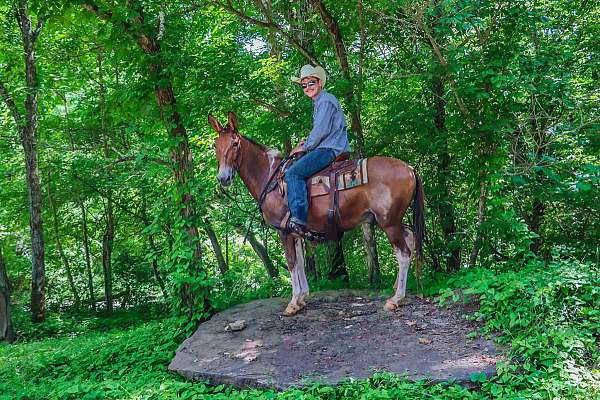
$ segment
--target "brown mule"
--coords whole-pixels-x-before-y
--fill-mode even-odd
[[[337,229],[341,232],[349,230],[367,221],[375,221],[384,231],[394,250],[399,266],[394,295],[386,301],[385,308],[394,311],[405,296],[407,277],[411,256],[415,251],[421,261],[424,236],[424,194],[421,180],[413,168],[402,161],[386,157],[373,157],[368,160],[368,183],[339,193],[339,221]],[[219,135],[214,142],[219,167],[217,178],[221,185],[225,187],[229,186],[237,172],[253,197],[258,201],[270,178],[282,160],[278,151],[269,149],[239,134],[236,118],[233,112],[228,113],[228,124],[224,127],[209,113],[208,122]],[[292,298],[285,311],[289,315],[295,314],[305,306],[304,298],[308,295],[309,289],[304,269],[304,244],[302,238],[279,231],[292,279]],[[287,209],[287,200],[276,190],[266,195],[262,204],[263,218],[270,224],[277,227],[285,216]],[[308,215],[308,229],[319,232],[327,231],[328,202],[325,196],[313,198]],[[408,207],[413,200],[413,232],[402,221]]]

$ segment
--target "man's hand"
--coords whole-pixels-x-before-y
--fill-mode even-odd
[[[291,157],[301,153],[304,152],[303,146],[305,142],[305,139],[302,139],[299,143],[297,147],[296,147],[291,151],[289,156]]]
[[[299,146],[298,146],[291,151],[289,156],[292,157],[298,154],[300,154],[304,151],[301,145]]]

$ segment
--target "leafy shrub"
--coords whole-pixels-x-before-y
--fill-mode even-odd
[[[523,392],[523,397],[542,398],[590,398],[591,393],[598,394],[600,389],[600,355],[598,351],[600,335],[600,275],[597,265],[569,260],[555,260],[541,268],[535,264],[520,271],[509,271],[500,274],[490,270],[480,269],[468,271],[448,281],[450,288],[441,291],[440,300],[456,299],[460,297],[455,289],[462,289],[461,294],[476,297],[480,304],[479,311],[472,317],[485,321],[484,333],[490,335],[499,331],[498,343],[510,345],[510,360],[498,366],[498,376],[485,384],[482,388],[496,398]]]

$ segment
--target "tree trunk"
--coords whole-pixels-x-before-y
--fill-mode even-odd
[[[375,240],[374,223],[366,222],[361,227],[365,252],[367,255],[368,278],[370,287],[377,287],[381,282],[381,276]]]
[[[6,270],[6,267],[2,250],[2,246],[0,243],[0,342],[6,342],[10,343],[14,341],[14,333],[11,322],[10,303],[10,286]]]
[[[113,302],[112,283],[112,253],[115,227],[114,226],[112,195],[110,187],[107,191],[105,213],[105,219],[106,223],[103,238],[102,262],[103,266],[104,290],[104,296],[106,311],[112,313],[114,306]],[[110,157],[109,141],[106,123],[105,88],[103,72],[103,50],[101,49],[97,56],[98,77],[99,89],[99,102],[101,129],[101,133],[103,140],[104,156],[107,163]]]
[[[86,266],[86,271],[88,282],[88,302],[91,308],[95,310],[93,279],[90,254],[89,237],[87,222],[87,216],[85,206],[85,201],[80,198],[79,197],[78,202],[82,217],[82,227],[83,243]],[[75,144],[70,124],[70,117],[68,103],[66,95],[60,95],[64,102],[65,112],[65,118],[67,125],[67,131],[69,135],[69,139],[71,151],[75,153]]]
[[[333,241],[328,244],[328,250],[329,248],[328,254],[330,254],[330,267],[328,275],[328,279],[334,280],[342,277],[345,282],[349,281],[348,273],[346,268],[343,247],[341,238],[340,240]]]
[[[535,189],[539,190],[544,184],[544,173],[538,169],[535,173],[535,188],[531,195],[533,198],[531,215],[527,218],[529,230],[538,235],[531,243],[530,250],[538,256],[542,241],[540,228],[542,219],[545,213],[545,203],[543,202],[541,193],[535,193]],[[532,117],[531,115],[533,137],[536,148],[534,162],[536,166],[541,163],[544,155],[544,150],[547,146],[546,133],[546,127],[539,123],[537,108],[538,100],[535,95],[531,95],[531,107]]]
[[[34,30],[29,16],[27,0],[19,0],[18,19],[21,28],[24,51],[26,80],[25,120],[23,124],[19,124],[21,131],[21,139],[25,155],[29,210],[29,220],[31,236],[32,260],[32,282],[31,303],[32,321],[37,323],[45,320],[45,275],[41,188],[37,156],[37,116],[38,88],[35,53],[35,43],[42,25],[41,19]]]
[[[312,278],[317,281],[319,278],[317,263],[316,245],[309,242],[309,246],[305,246],[305,271],[308,278]]]
[[[182,204],[181,216],[185,222],[188,248],[193,249],[192,259],[188,269],[189,276],[201,276],[201,264],[202,250],[198,230],[196,226],[196,219],[195,200],[189,189],[189,184],[193,179],[193,161],[186,130],[179,114],[176,109],[176,102],[172,87],[172,79],[169,73],[165,71],[161,61],[150,63],[149,67],[155,83],[155,89],[158,103],[162,116],[171,127],[170,132],[177,145],[171,152],[171,156],[176,166],[174,169],[175,177],[178,187]],[[209,291],[203,286],[199,294],[188,283],[184,283],[180,291],[183,303],[187,309],[188,318],[192,318],[195,312],[205,315],[210,308]],[[145,34],[141,34],[138,39],[138,44],[144,52],[160,60],[160,47],[158,41]],[[135,20],[141,24],[143,20],[141,16]],[[200,310],[196,309],[200,301]]]
[[[273,279],[277,278],[279,275],[279,271],[274,265],[272,261],[269,256],[265,246],[257,239],[253,231],[250,229],[247,233],[247,239],[255,252],[261,260],[269,276]],[[237,224],[235,227],[242,236],[246,234],[244,227]]]
[[[73,296],[74,303],[75,307],[79,307],[80,303],[80,299],[79,294],[75,285],[73,275],[70,266],[69,261],[64,252],[60,238],[59,221],[58,223],[57,209],[56,205],[52,196],[51,183],[51,172],[48,173],[47,190],[48,200],[50,205],[53,217],[53,224],[57,248],[61,259],[66,271],[68,283]]]
[[[95,300],[93,281],[93,277],[91,263],[90,253],[89,238],[87,222],[87,212],[85,208],[85,204],[83,200],[80,200],[80,206],[82,217],[82,226],[84,245],[84,250],[86,265],[86,270],[88,281],[88,292],[90,307],[95,310],[95,305],[94,298]]]
[[[105,208],[105,219],[106,221],[105,230],[103,235],[102,258],[104,285],[104,298],[106,310],[109,313],[113,311],[112,279],[112,266],[111,262],[114,236],[114,227],[112,203],[111,199],[107,199],[107,204]]]
[[[336,56],[343,78],[349,82],[348,87],[344,95],[351,117],[351,131],[355,134],[357,142],[356,147],[356,152],[359,158],[365,157],[364,138],[360,114],[360,108],[359,103],[355,98],[354,88],[350,69],[347,57],[346,48],[342,34],[337,22],[328,11],[322,0],[310,0],[320,16],[327,30],[332,38]],[[366,250],[367,264],[373,276],[380,275],[380,269],[378,261],[376,243],[373,226],[368,224],[363,224],[361,227],[363,234],[364,245]]]
[[[437,201],[441,226],[444,237],[444,247],[443,254],[450,254],[446,259],[446,270],[453,271],[460,269],[460,254],[461,250],[460,246],[454,244],[456,237],[456,227],[455,222],[453,197],[448,186],[448,178],[450,175],[450,157],[448,145],[447,128],[445,124],[445,109],[446,105],[444,83],[441,77],[436,73],[434,73],[432,85],[435,112],[434,117],[435,132],[437,137],[436,145],[437,169],[436,173],[437,183]],[[453,244],[451,249],[450,247],[451,242]]]
[[[203,272],[201,265],[202,250],[196,223],[195,201],[188,184],[193,181],[193,161],[186,130],[180,115],[177,111],[175,98],[172,87],[172,78],[160,55],[160,46],[157,38],[147,34],[156,28],[144,23],[144,11],[140,8],[131,11],[135,16],[129,21],[115,18],[114,23],[122,26],[125,31],[133,35],[142,51],[150,56],[149,68],[151,79],[154,83],[156,96],[162,117],[165,121],[172,139],[177,145],[171,150],[171,156],[175,165],[174,176],[177,186],[181,203],[181,216],[184,221],[183,225],[187,235],[187,241],[189,248],[193,250],[192,257],[187,269],[190,276],[201,276]],[[187,311],[187,315],[191,319],[196,312],[206,318],[211,308],[209,296],[210,289],[204,282],[193,291],[191,285],[185,282],[179,290],[182,302]],[[109,19],[113,17],[112,12],[101,11],[96,5],[84,3],[83,7],[103,18]]]
[[[471,267],[475,265],[478,255],[480,249],[483,243],[484,236],[481,227],[485,219],[486,197],[486,182],[482,179],[485,179],[485,172],[481,171],[479,175],[481,180],[480,185],[480,193],[478,207],[478,216],[476,225],[475,229],[476,235],[473,245],[469,260],[469,264]]]
[[[159,251],[154,240],[154,235],[150,230],[148,233],[148,243],[152,254],[151,261],[151,266],[153,270],[154,275],[160,288],[164,298],[168,300],[168,293],[163,279],[158,269],[157,256],[159,253]],[[145,195],[144,197],[142,193],[142,207],[141,211],[144,224],[145,228],[149,228],[151,224],[147,214],[147,205]]]
[[[273,279],[277,278],[279,276],[279,272],[272,262],[264,245],[259,241],[257,239],[254,233],[251,230],[248,234],[248,240],[254,250],[261,260],[266,269],[269,276]]]
[[[168,300],[168,295],[166,289],[164,281],[158,269],[157,260],[154,255],[152,258],[151,264],[153,271],[155,277],[160,288],[164,298]],[[154,235],[149,233],[148,238],[149,245],[154,254],[156,255],[158,251],[156,245],[154,241]]]
[[[223,275],[227,273],[229,268],[223,256],[222,250],[217,238],[216,234],[209,220],[205,218],[204,225],[204,229],[209,237],[213,248],[220,272]]]

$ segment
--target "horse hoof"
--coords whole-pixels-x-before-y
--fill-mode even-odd
[[[300,308],[304,308],[306,305],[306,304],[305,300],[304,300],[307,295],[306,293],[306,295],[302,295],[298,300],[298,306],[299,304]]]
[[[300,311],[301,308],[297,306],[289,305],[285,308],[284,315],[288,316],[292,316],[296,314]]]
[[[397,309],[399,305],[395,304],[389,300],[387,300],[384,306],[384,309],[388,311],[393,311]]]

